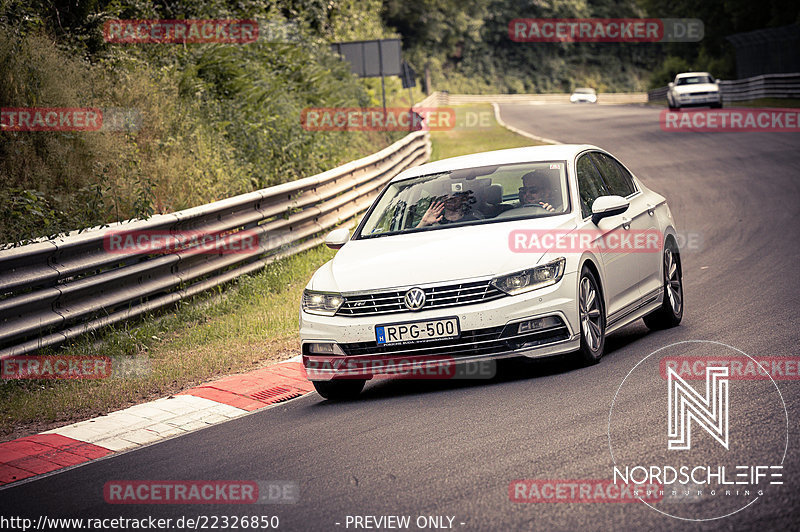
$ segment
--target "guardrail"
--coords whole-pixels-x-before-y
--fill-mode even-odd
[[[647,98],[648,102],[650,102],[666,100],[667,97],[668,87],[662,87],[648,91]]]
[[[471,95],[442,93],[440,100],[441,105],[461,105],[475,103],[526,103],[531,102],[554,103],[570,103],[570,93],[517,94]],[[616,104],[631,103],[644,103],[648,101],[646,92],[639,93],[598,93],[598,103]]]
[[[764,98],[800,98],[800,73],[788,73],[784,74],[766,74],[740,80],[721,80],[719,84],[723,103],[752,100]],[[657,101],[666,99],[668,88],[662,87],[647,92],[648,101]]]
[[[327,231],[365,211],[385,184],[404,169],[423,163],[430,157],[431,146],[428,132],[418,130],[379,152],[317,175],[174,213],[154,216],[146,220],[123,222],[63,237],[0,251],[0,359],[24,354],[161,308],[262,268],[274,260],[314,247],[322,242]],[[153,254],[143,255],[134,250],[108,251],[107,240],[109,232],[155,231],[178,236],[181,232],[195,231],[205,234],[224,234],[235,239],[237,231],[259,236],[257,250],[247,254],[200,254],[190,248],[172,251]],[[416,106],[434,105],[436,94]]]

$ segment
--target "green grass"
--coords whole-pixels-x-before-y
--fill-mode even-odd
[[[540,145],[543,144],[516,134],[501,126],[495,121],[492,107],[489,103],[480,105],[458,106],[450,106],[455,109],[457,118],[457,127],[448,131],[431,131],[432,147],[431,161],[479,152],[511,148]],[[466,118],[468,112],[474,120],[481,120],[481,127],[469,127],[461,125],[461,120]]]
[[[0,440],[8,440],[166,396],[222,376],[251,370],[299,355],[298,308],[302,291],[315,270],[334,255],[333,251],[321,246],[271,264],[257,274],[243,277],[225,287],[181,303],[172,309],[106,329],[44,353],[68,356],[106,356],[125,361],[141,362],[150,370],[137,376],[96,380],[26,380],[0,381]],[[489,121],[484,129],[467,128],[432,133],[433,160],[488,150],[527,146],[536,144],[501,127],[494,120],[490,105],[469,106],[477,112],[488,112]]]

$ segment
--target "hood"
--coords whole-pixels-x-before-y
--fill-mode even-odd
[[[717,84],[709,83],[702,84],[696,84],[675,86],[674,89],[678,94],[682,94],[700,92],[714,92],[719,91],[719,87]]]
[[[413,285],[454,281],[485,277],[508,273],[537,265],[546,253],[514,253],[509,247],[509,233],[516,229],[575,229],[575,222],[572,214],[529,220],[521,220],[433,230],[415,233],[349,241],[339,250],[334,258],[317,271],[309,286],[315,290],[346,292],[383,289]]]

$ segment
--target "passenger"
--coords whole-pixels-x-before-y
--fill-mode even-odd
[[[475,201],[471,190],[460,192],[456,192],[432,202],[419,223],[416,227],[419,228],[436,224],[439,225],[450,223],[473,221],[483,219],[472,212],[472,205]]]

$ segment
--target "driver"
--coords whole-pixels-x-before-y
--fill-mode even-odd
[[[553,191],[550,185],[547,175],[541,170],[538,171],[534,170],[522,176],[523,186],[519,188],[519,200],[518,207],[522,207],[532,205],[540,206],[549,212],[553,212],[557,209],[551,204],[554,203],[553,196]]]

